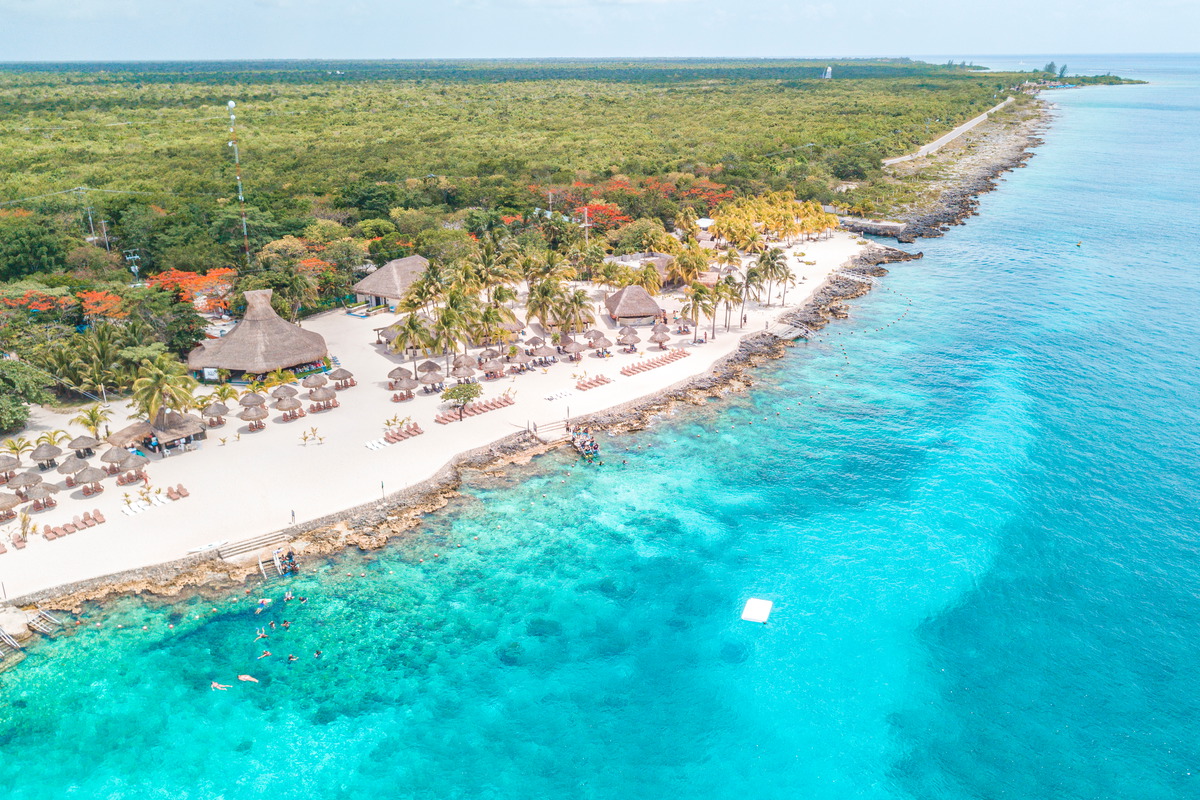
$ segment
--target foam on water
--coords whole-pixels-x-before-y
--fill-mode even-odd
[[[1200,283],[1187,238],[1199,222],[1194,134],[1200,109],[1197,59],[1124,64],[1114,58],[1110,69],[1163,78],[1153,86],[1100,88],[1054,96],[1064,106],[1039,155],[983,202],[983,215],[944,239],[924,242],[925,260],[895,266],[882,289],[855,303],[851,319],[764,369],[753,392],[666,420],[645,434],[602,439],[605,467],[585,469],[563,453],[476,483],[406,543],[313,566],[288,586],[308,603],[278,603],[258,617],[244,594],[164,604],[128,599],[89,615],[76,634],[37,646],[20,668],[0,676],[0,782],[5,800],[51,798],[635,798],[667,793],[714,798],[1190,797],[1200,685],[1197,457],[1200,453]],[[741,606],[753,595],[776,603],[768,626],[740,621]],[[288,619],[292,627],[255,642],[255,628]],[[235,685],[228,693],[208,690],[212,679]]]

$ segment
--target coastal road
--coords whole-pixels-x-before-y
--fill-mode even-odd
[[[889,166],[929,155],[937,151],[955,139],[987,120],[991,114],[1014,102],[1014,98],[1011,96],[987,111],[959,126],[932,142],[921,147],[914,153],[883,160],[884,166]]]

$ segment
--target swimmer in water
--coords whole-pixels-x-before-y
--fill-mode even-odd
[[[293,654],[289,654],[287,660],[289,663],[294,662],[298,660],[298,657]]]
[[[238,680],[245,682],[251,682],[258,683],[259,681],[255,678],[247,674],[238,675]]]
[[[317,650],[314,654],[314,658],[319,658],[323,655],[321,650]]]
[[[285,630],[290,628],[290,622],[286,620],[282,621],[282,626]]]
[[[268,657],[272,655],[270,651],[268,650],[264,650],[263,653],[257,658],[260,660],[263,658]]]
[[[265,628],[261,628],[256,630],[256,634],[257,633],[255,641],[262,639],[269,638]]]
[[[219,690],[223,691],[228,690],[232,686],[221,684],[214,680],[211,684],[210,690]]]

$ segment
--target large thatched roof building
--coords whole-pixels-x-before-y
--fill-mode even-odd
[[[196,439],[206,438],[206,428],[197,416],[161,409],[153,421],[139,421],[113,433],[107,438],[108,442],[117,447],[154,443],[155,447],[172,443],[190,437]]]
[[[209,368],[256,374],[315,364],[326,357],[328,350],[325,340],[320,334],[305,330],[280,318],[271,306],[272,289],[245,291],[247,307],[244,317],[230,332],[220,339],[208,340],[195,348],[188,356],[188,366],[195,371]]]
[[[653,324],[662,312],[660,308],[644,287],[637,285],[630,285],[619,290],[606,298],[605,303],[609,316],[619,324],[626,325],[640,325]]]
[[[393,304],[401,299],[416,280],[429,266],[428,260],[418,254],[403,258],[391,260],[355,284],[352,289],[361,301],[365,301],[371,306],[377,306]]]

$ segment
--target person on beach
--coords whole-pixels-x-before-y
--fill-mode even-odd
[[[211,685],[210,690],[218,690],[225,691],[232,687],[230,685],[225,685],[220,683],[216,681],[212,681]]]

